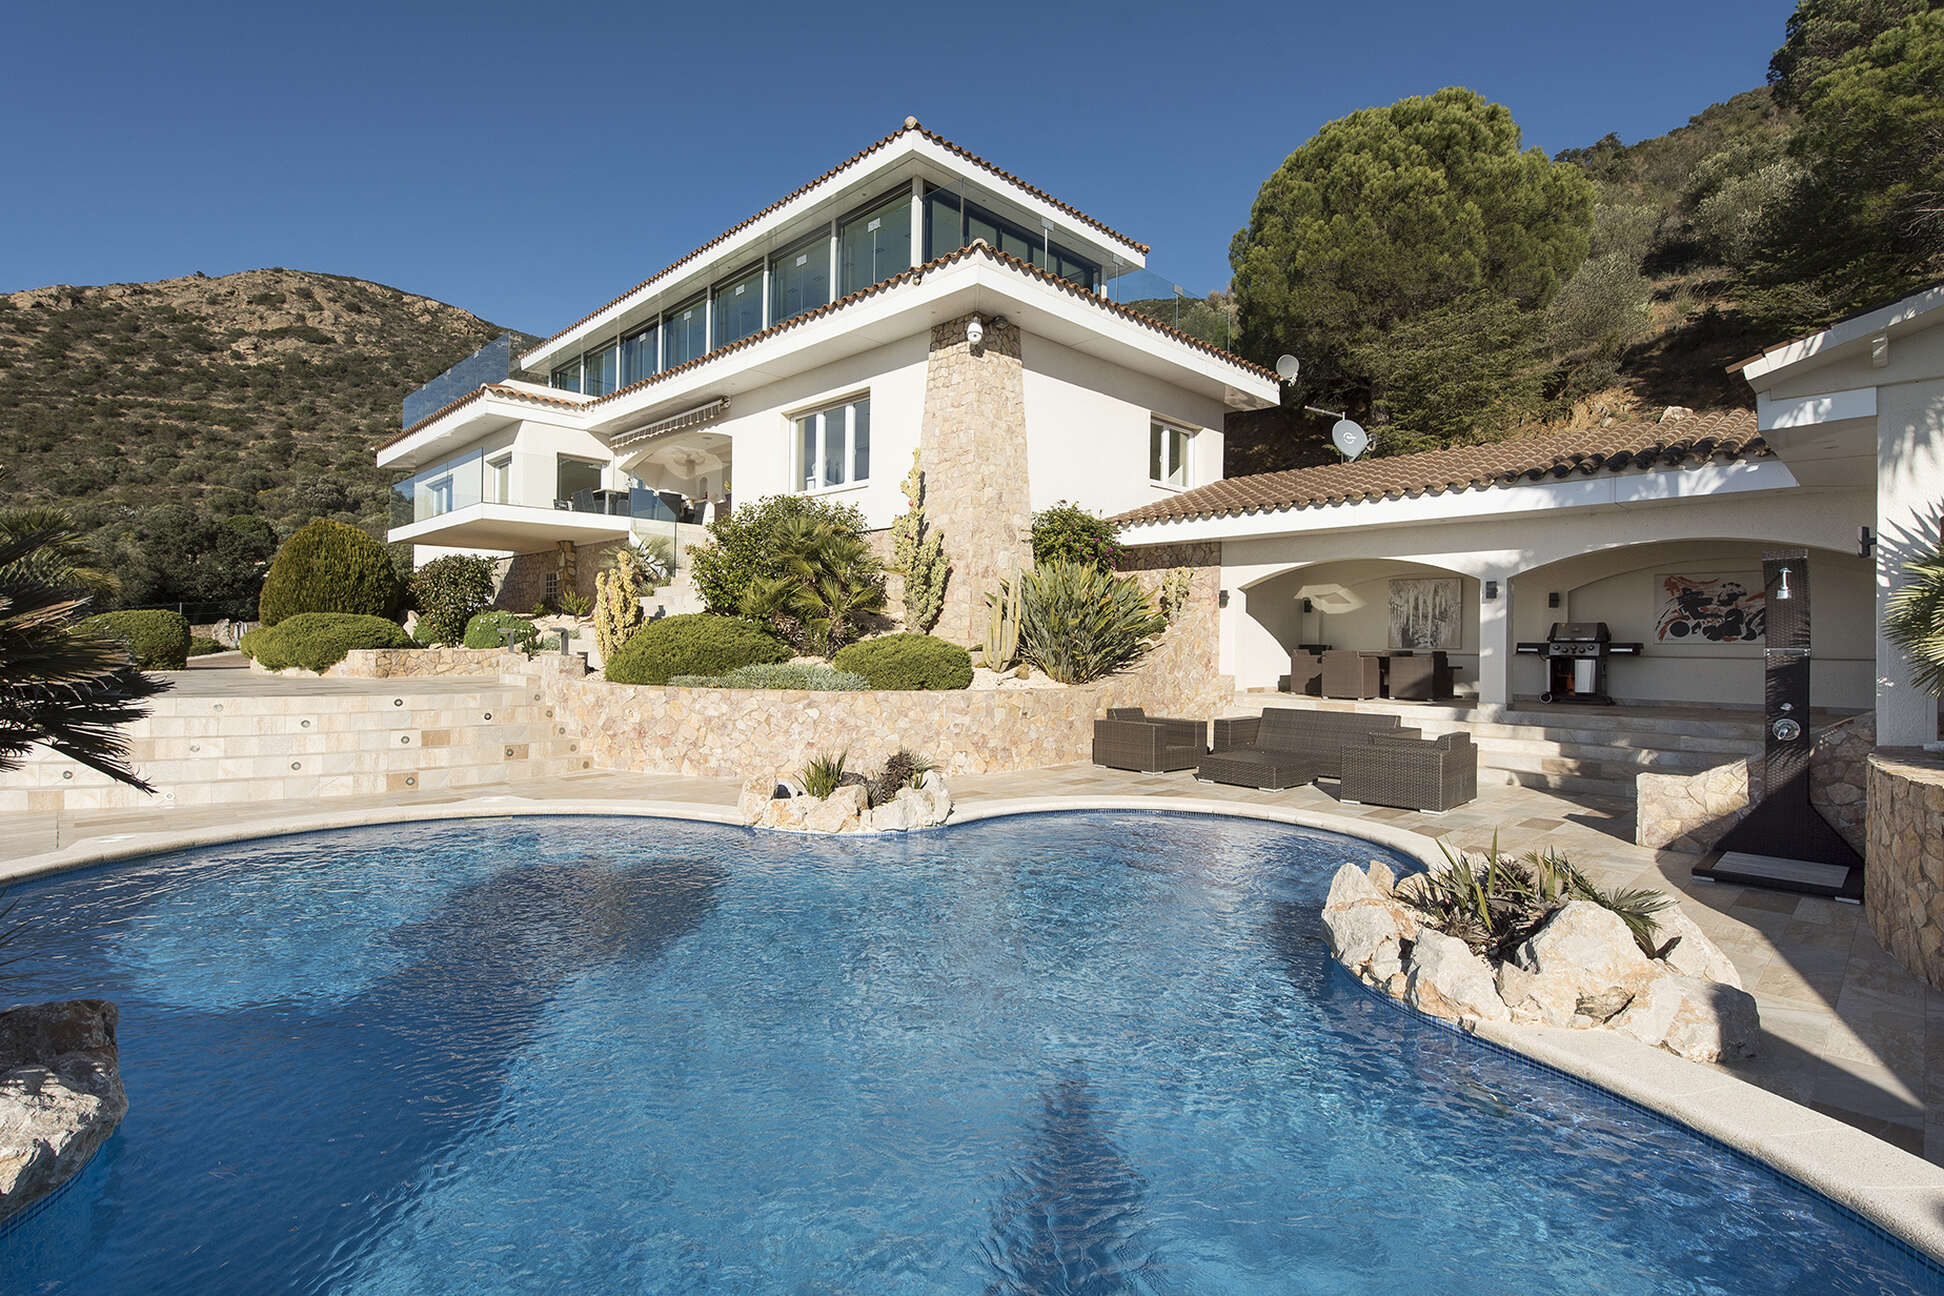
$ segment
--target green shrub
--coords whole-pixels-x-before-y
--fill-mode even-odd
[[[937,768],[933,763],[902,747],[888,758],[879,774],[868,780],[867,793],[870,805],[875,806],[887,803],[895,799],[897,792],[907,787],[918,788],[925,775]]]
[[[539,650],[539,634],[532,621],[526,617],[510,611],[488,609],[477,613],[466,623],[462,639],[464,647],[470,649],[502,648],[501,629],[516,628],[521,632],[513,636],[508,646],[531,655]]]
[[[302,613],[336,613],[374,616],[397,621],[405,594],[383,545],[356,527],[322,517],[299,529],[280,547],[269,568],[260,597],[259,620],[266,629]]]
[[[636,631],[605,668],[605,677],[615,683],[663,685],[676,675],[718,676],[739,667],[789,661],[791,650],[767,631],[741,619],[702,613],[675,616],[653,621]]]
[[[1619,916],[1646,957],[1657,957],[1657,914],[1675,903],[1665,892],[1640,889],[1600,890],[1577,866],[1551,849],[1514,858],[1498,852],[1496,835],[1491,849],[1479,860],[1439,844],[1449,867],[1415,876],[1397,890],[1398,897],[1438,930],[1463,941],[1477,954],[1501,963],[1567,903],[1578,900],[1597,904]]]
[[[165,610],[114,611],[85,618],[73,627],[76,633],[99,638],[118,640],[126,644],[138,667],[145,669],[177,670],[183,668],[190,653],[191,634],[187,620],[175,611]]]
[[[824,666],[786,662],[741,667],[718,675],[673,675],[667,682],[670,686],[739,689],[770,689],[816,691],[860,691],[872,687],[864,675]]]
[[[1124,552],[1118,540],[1119,526],[1070,502],[1062,501],[1034,515],[1030,535],[1035,564],[1061,562],[1091,566],[1103,571],[1115,570]]]
[[[269,627],[260,627],[244,636],[244,649],[261,665],[269,669],[282,669],[295,666],[319,673],[344,658],[353,649],[411,648],[415,644],[397,623],[380,617],[337,613],[300,613]]]
[[[813,497],[780,494],[761,499],[709,524],[709,541],[688,551],[691,576],[708,612],[731,617],[740,614],[751,586],[761,579],[774,580],[785,576],[785,551],[777,544],[779,530],[789,521],[823,523],[863,541],[867,529],[861,512],[853,505],[837,504]]]
[[[808,796],[822,798],[831,796],[845,781],[848,752],[835,755],[824,754],[813,757],[799,777]]]
[[[1905,655],[1913,670],[1915,685],[1934,695],[1944,695],[1944,543],[1921,545],[1915,556],[1904,564],[1905,583],[1889,598],[1883,623],[1884,633]]]
[[[1019,656],[1059,682],[1078,685],[1099,678],[1138,660],[1166,628],[1166,622],[1134,578],[1117,576],[1089,565],[1055,562],[1021,574]]]
[[[954,690],[968,688],[973,678],[971,658],[967,649],[930,635],[903,633],[857,642],[840,650],[833,661],[839,670],[856,672],[870,680],[870,688],[888,690]]]
[[[188,656],[193,657],[218,653],[226,651],[225,647],[214,639],[206,636],[192,636],[188,651]]]
[[[771,556],[780,575],[758,575],[745,590],[740,611],[747,617],[769,623],[778,637],[801,651],[829,657],[852,639],[861,621],[881,610],[885,600],[883,567],[866,542],[845,525],[826,518],[799,515],[786,518],[771,532]]]
[[[414,571],[409,586],[420,615],[418,636],[423,643],[453,645],[463,642],[470,619],[491,600],[494,592],[496,563],[484,556],[455,554],[437,558]]]

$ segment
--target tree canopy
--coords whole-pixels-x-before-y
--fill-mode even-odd
[[[1467,89],[1450,88],[1333,120],[1293,153],[1261,187],[1247,227],[1234,236],[1230,255],[1243,351],[1265,361],[1287,351],[1303,360],[1307,391],[1364,410],[1385,397],[1369,361],[1370,347],[1403,325],[1432,314],[1495,300],[1530,310],[1548,303],[1586,255],[1594,188],[1576,166],[1553,162],[1538,149],[1521,149],[1521,135],[1508,110]],[[1398,406],[1391,415],[1409,421],[1421,411]]]
[[[1918,14],[1944,8],[1944,0],[1801,0],[1787,22],[1784,41],[1771,58],[1768,80],[1778,102],[1789,108],[1799,106],[1807,99],[1810,88],[1854,50],[1868,46],[1879,36]]]

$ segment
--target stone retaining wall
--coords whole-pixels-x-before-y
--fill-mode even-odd
[[[1869,827],[1864,888],[1866,913],[1874,934],[1901,964],[1936,987],[1944,990],[1944,759],[1915,749],[1885,748],[1872,755],[1868,762]]]
[[[416,649],[351,650],[343,660],[322,672],[327,677],[376,679],[418,677],[498,677],[508,652],[498,648],[474,650],[460,647],[436,646]]]
[[[1640,773],[1636,777],[1636,845],[1704,855],[1745,816],[1762,791],[1760,763],[1743,758],[1693,774]],[[1810,761],[1810,798],[1812,804],[1860,854],[1867,846],[1866,763],[1875,741],[1874,715],[1865,713],[1836,723],[1818,733]]]

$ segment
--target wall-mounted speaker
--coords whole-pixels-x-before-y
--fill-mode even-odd
[[[1310,613],[1314,610],[1312,600],[1308,598],[1304,598],[1301,602],[1301,609],[1303,613]]]
[[[1547,606],[1551,609],[1558,609],[1561,605],[1561,595],[1556,591],[1548,593],[1547,600]]]

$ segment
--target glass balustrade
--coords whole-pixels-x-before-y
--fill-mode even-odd
[[[486,452],[475,450],[428,468],[394,485],[391,494],[390,525],[397,527],[423,521],[482,502],[487,497]]]

